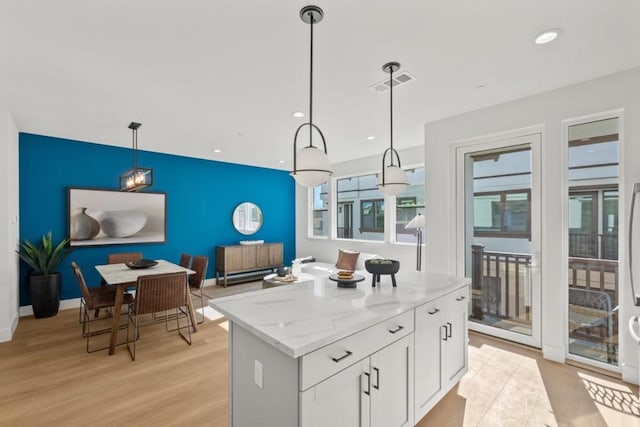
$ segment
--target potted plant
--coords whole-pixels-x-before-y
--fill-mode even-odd
[[[41,242],[37,245],[25,239],[20,245],[20,249],[17,252],[21,259],[31,267],[32,271],[28,276],[31,295],[31,302],[35,318],[44,318],[56,315],[59,309],[61,280],[61,274],[56,270],[65,257],[69,255],[73,249],[67,246],[69,240],[65,239],[55,246],[52,242],[52,231],[42,236]]]

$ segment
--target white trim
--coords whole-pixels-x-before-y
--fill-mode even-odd
[[[79,308],[80,304],[80,298],[76,298],[72,299],[68,299],[62,300],[60,302],[59,310],[63,310],[73,308]],[[19,317],[32,316],[33,314],[33,310],[31,304],[26,306],[21,306],[19,309]]]
[[[524,344],[540,348],[542,343],[542,273],[540,265],[542,245],[542,150],[544,135],[544,125],[537,125],[458,141],[450,145],[450,153],[453,162],[452,177],[456,197],[452,201],[452,212],[455,212],[455,228],[454,244],[452,249],[455,266],[454,274],[465,277],[466,269],[466,201],[465,187],[466,171],[466,154],[478,151],[483,151],[524,144],[531,145],[531,167],[532,175],[531,198],[531,248],[532,262],[531,266],[532,278],[532,308],[531,335],[518,334],[472,322],[468,323],[470,329],[479,331]]]
[[[565,356],[566,352],[565,347],[559,347],[548,345],[543,345],[542,348],[543,353],[543,357],[548,360],[554,361],[560,363],[565,363]]]
[[[623,365],[621,369],[622,380],[629,383],[640,385],[640,372],[638,368],[631,366]]]
[[[568,150],[569,144],[569,127],[590,122],[614,118],[618,118],[618,176],[617,180],[618,190],[618,296],[619,318],[618,335],[619,339],[618,346],[618,366],[607,363],[596,361],[577,355],[569,353],[568,308],[568,284],[562,292],[564,342],[566,359],[573,360],[602,369],[621,373],[621,367],[624,363],[624,348],[626,343],[624,331],[619,329],[624,323],[626,311],[622,302],[626,296],[626,272],[628,267],[625,259],[626,249],[626,216],[624,168],[624,109],[620,108],[566,119],[561,121],[562,145],[562,190],[564,195],[562,203],[562,257],[564,261],[561,272],[561,283],[569,284],[568,251],[569,240],[568,235],[568,203],[569,185],[568,168],[569,154]]]
[[[14,334],[18,324],[18,317],[16,316],[13,320],[10,328],[8,328],[0,330],[0,342],[8,342],[12,340]]]

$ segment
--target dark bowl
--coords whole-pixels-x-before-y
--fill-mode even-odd
[[[154,260],[146,259],[141,259],[136,261],[126,262],[125,264],[128,268],[133,269],[143,269],[152,267],[158,264],[158,262]]]
[[[395,260],[383,259],[370,259],[365,261],[365,268],[369,273],[376,274],[394,274],[398,272],[400,265],[399,261]]]

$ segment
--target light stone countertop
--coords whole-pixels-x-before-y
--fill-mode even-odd
[[[400,273],[396,275],[397,288],[392,288],[390,276],[382,276],[381,285],[371,288],[371,275],[367,274],[364,281],[358,283],[357,288],[337,288],[337,283],[326,278],[317,278],[311,282],[254,291],[210,300],[208,305],[224,315],[236,325],[240,326],[291,357],[296,358],[432,300],[470,283],[470,279],[423,272]]]

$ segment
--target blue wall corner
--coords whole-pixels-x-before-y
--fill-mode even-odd
[[[182,253],[209,256],[208,279],[215,274],[215,245],[234,244],[246,239],[261,239],[267,242],[284,242],[284,263],[289,263],[295,256],[295,183],[285,171],[150,152],[139,151],[138,165],[154,169],[154,184],[148,191],[167,193],[167,211],[166,244],[152,244],[116,245],[76,248],[58,269],[62,274],[61,299],[79,298],[80,292],[69,266],[72,259],[79,264],[89,285],[97,285],[101,279],[93,266],[106,263],[107,254],[117,252],[143,252],[145,258],[165,259],[177,263]],[[35,241],[51,229],[55,243],[67,237],[67,187],[85,187],[117,190],[119,175],[131,167],[131,150],[117,147],[24,133],[19,135],[20,222],[20,238]],[[234,230],[231,219],[234,208],[243,201],[252,201],[262,209],[264,224],[256,234],[247,237]],[[20,306],[30,305],[30,297],[26,283],[26,265],[21,262]]]

